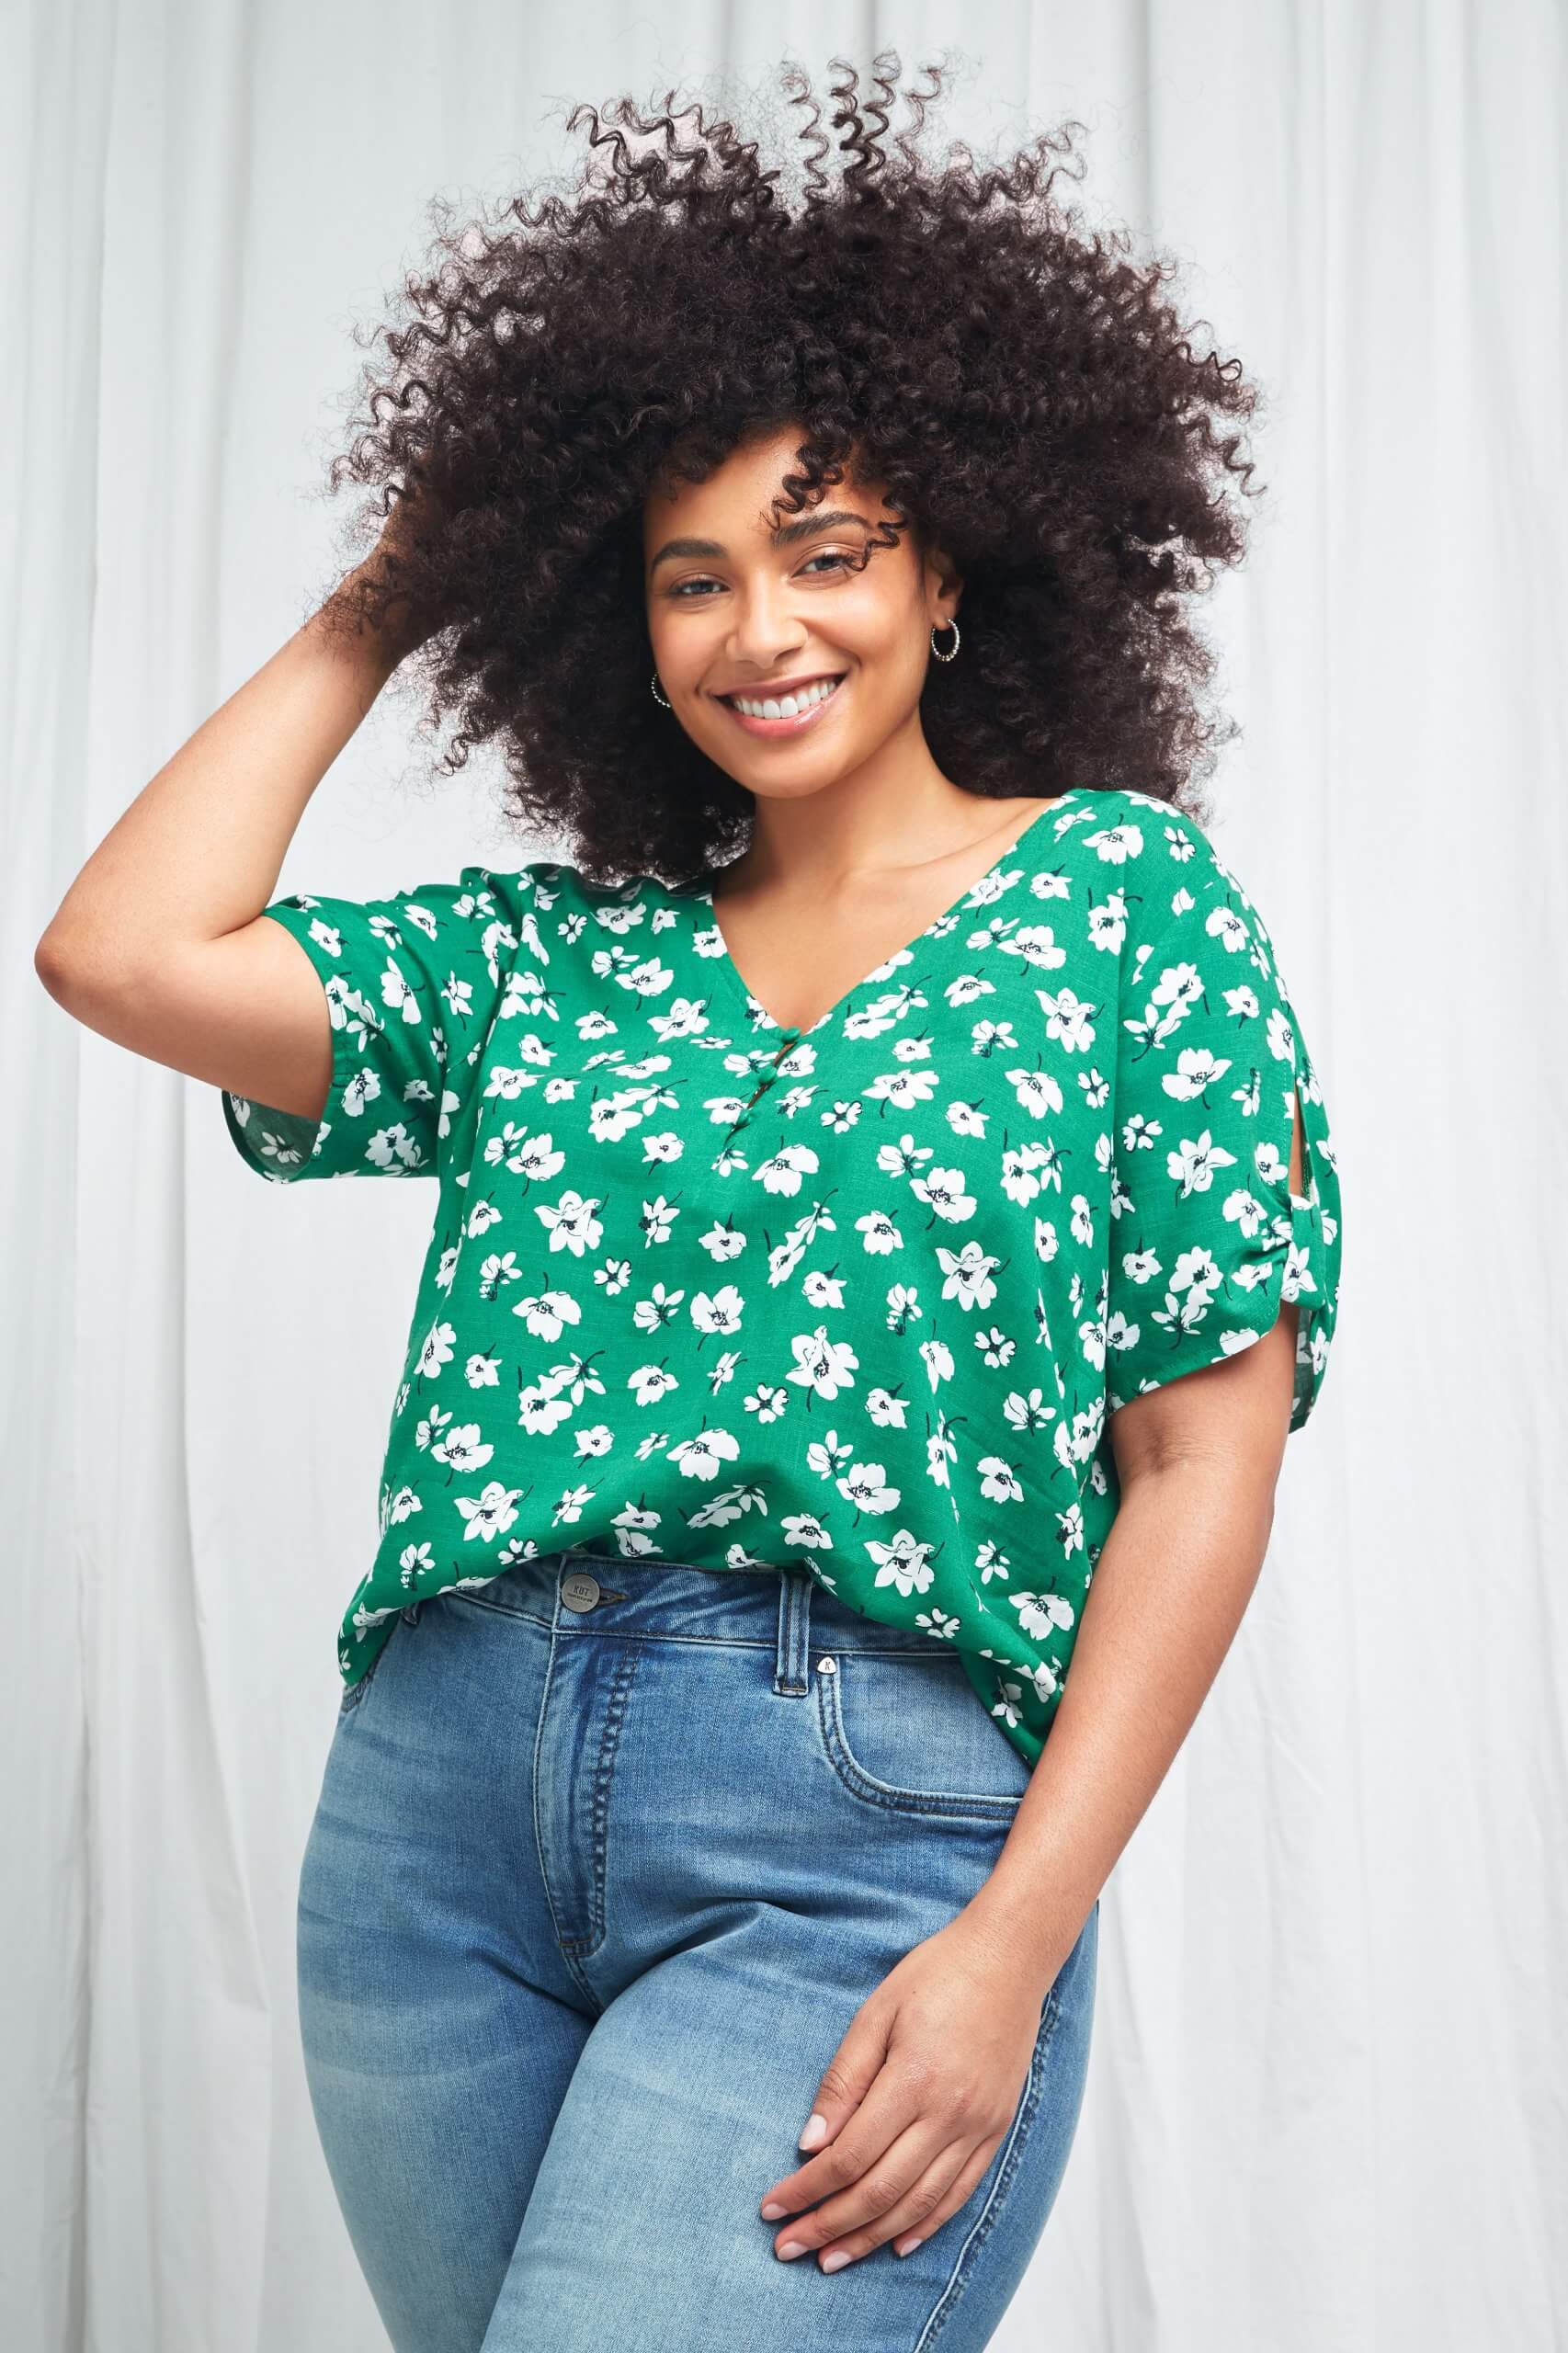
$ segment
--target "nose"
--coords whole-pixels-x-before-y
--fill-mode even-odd
[[[768,586],[739,593],[732,608],[732,625],[726,639],[726,659],[736,666],[751,665],[766,674],[774,670],[783,658],[797,652],[806,642],[806,633],[799,619],[790,613],[787,597]]]

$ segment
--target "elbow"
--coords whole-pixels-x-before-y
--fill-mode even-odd
[[[34,970],[40,983],[51,997],[63,1004],[70,983],[70,962],[61,944],[47,929],[37,944],[34,953]]]
[[[103,943],[83,945],[79,936],[74,942],[62,934],[47,929],[34,948],[34,971],[46,991],[63,1009],[80,1017],[80,1007],[88,1003],[107,1002],[114,990],[125,990],[130,976],[118,961],[105,956]]]

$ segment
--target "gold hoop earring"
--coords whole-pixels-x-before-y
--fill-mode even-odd
[[[944,625],[934,625],[930,634],[931,651],[935,658],[945,663],[955,659],[961,641],[956,619]],[[946,626],[952,631],[952,643],[950,651],[944,653],[937,646],[936,641],[937,626]]]
[[[661,691],[658,675],[656,667],[652,677],[652,690],[655,699],[664,708],[670,709],[674,708]]]

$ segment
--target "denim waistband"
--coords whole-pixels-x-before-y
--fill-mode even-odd
[[[523,1561],[484,1583],[461,1588],[466,1598],[532,1618],[562,1635],[632,1632],[658,1638],[777,1647],[781,1687],[803,1687],[810,1648],[902,1654],[951,1654],[951,1645],[924,1631],[865,1618],[817,1583],[804,1568],[733,1571],[664,1561],[636,1561],[565,1550]]]

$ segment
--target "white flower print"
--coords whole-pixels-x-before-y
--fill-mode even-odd
[[[1018,1108],[1037,1120],[1060,1111],[1063,1108],[1063,1096],[1060,1084],[1044,1070],[1016,1067],[1007,1069],[1005,1074],[1014,1089]]]
[[[854,1449],[848,1442],[840,1440],[835,1430],[830,1430],[822,1439],[812,1441],[807,1448],[806,1458],[809,1468],[821,1479],[835,1475],[839,1464],[847,1462],[852,1457]]]
[[[434,1459],[446,1464],[455,1472],[469,1474],[482,1468],[493,1459],[494,1448],[483,1440],[480,1424],[473,1423],[449,1429],[442,1438],[433,1443],[430,1450]]]
[[[746,1248],[747,1236],[730,1223],[714,1225],[700,1236],[701,1245],[717,1261],[722,1262],[738,1257]]]
[[[695,1327],[703,1334],[732,1334],[740,1330],[744,1302],[740,1290],[731,1283],[712,1294],[699,1292],[691,1300],[689,1312]]]
[[[437,1571],[437,1563],[431,1544],[426,1542],[405,1548],[399,1556],[400,1580],[405,1590],[413,1590],[421,1575],[433,1576]]]
[[[937,1218],[950,1222],[966,1222],[975,1215],[977,1205],[974,1197],[968,1191],[963,1172],[958,1169],[938,1167],[931,1170],[926,1176],[913,1179],[910,1188],[915,1196],[931,1209]]]
[[[663,1283],[656,1283],[646,1298],[637,1302],[632,1313],[633,1324],[640,1330],[658,1330],[671,1323],[686,1297],[684,1290],[670,1291]]]
[[[869,1099],[905,1112],[932,1101],[941,1086],[940,1074],[922,1066],[881,1073],[871,1080],[864,1091]]]
[[[825,1325],[819,1325],[813,1334],[795,1336],[790,1345],[797,1362],[787,1377],[810,1387],[816,1395],[830,1400],[837,1396],[841,1389],[852,1386],[859,1360],[849,1342],[835,1342],[828,1337]]]
[[[503,1284],[509,1284],[522,1279],[522,1269],[517,1266],[515,1251],[491,1252],[483,1260],[479,1274],[480,1294],[486,1300],[494,1299]],[[442,1287],[450,1290],[449,1279]],[[471,1222],[470,1233],[473,1230]]]
[[[1013,1467],[1005,1458],[993,1455],[981,1457],[976,1465],[983,1492],[989,1499],[1000,1502],[1020,1502],[1024,1499],[1025,1490]]]
[[[1085,1051],[1096,1041],[1094,1017],[1099,1007],[1096,1003],[1081,998],[1072,988],[1065,986],[1053,993],[1037,989],[1035,994],[1046,1016],[1047,1038],[1071,1053]]]
[[[1168,801],[1135,790],[1072,789],[1047,803],[976,884],[803,1033],[781,1029],[734,971],[704,891],[642,876],[604,887],[551,859],[369,902],[292,896],[267,910],[294,932],[321,978],[335,1044],[331,1090],[317,1120],[222,1095],[235,1148],[271,1183],[350,1175],[427,1179],[435,1211],[379,1484],[377,1552],[339,1626],[338,1662],[350,1682],[368,1671],[407,1603],[548,1561],[559,1551],[744,1572],[793,1565],[869,1619],[918,1631],[959,1653],[998,1730],[1030,1764],[1039,1758],[1119,1494],[1110,1436],[1122,1402],[1255,1346],[1289,1300],[1300,1314],[1291,1428],[1304,1421],[1324,1379],[1338,1303],[1339,1176],[1324,1094],[1267,927],[1200,826]],[[1291,1181],[1292,1122],[1301,1120],[1303,1159]]]
[[[1196,1139],[1181,1138],[1176,1149],[1167,1155],[1167,1172],[1184,1198],[1196,1191],[1207,1191],[1212,1184],[1215,1171],[1235,1165],[1235,1158],[1216,1141],[1210,1130],[1205,1128]]]
[[[589,1250],[597,1248],[604,1228],[595,1214],[602,1203],[569,1190],[554,1204],[534,1204],[534,1214],[547,1229],[551,1251],[566,1250],[580,1258]]]
[[[887,1326],[891,1332],[902,1333],[923,1315],[916,1287],[900,1284],[892,1287],[888,1293]]]
[[[456,1331],[452,1323],[442,1321],[432,1326],[422,1346],[415,1368],[417,1377],[423,1379],[436,1378],[455,1354]]]
[[[388,1495],[381,1518],[382,1533],[424,1509],[423,1500],[415,1488],[405,1483]]]
[[[883,1513],[895,1509],[900,1500],[900,1489],[888,1483],[885,1468],[881,1463],[854,1463],[847,1473],[836,1480],[838,1490],[858,1512]]]
[[[993,1277],[999,1260],[984,1252],[980,1244],[971,1241],[958,1254],[938,1246],[936,1255],[944,1278],[942,1297],[955,1300],[966,1313],[991,1305],[997,1294]]]
[[[1231,1066],[1231,1060],[1219,1058],[1207,1047],[1191,1047],[1178,1051],[1175,1068],[1163,1074],[1162,1083],[1165,1092],[1178,1100],[1189,1101],[1202,1098],[1210,1087],[1216,1085]]]
[[[817,1154],[807,1146],[790,1143],[785,1145],[757,1168],[754,1176],[769,1193],[791,1195],[799,1192],[804,1176],[816,1173],[820,1165]]]
[[[1003,952],[1018,956],[1037,970],[1057,970],[1067,961],[1068,949],[1058,942],[1053,926],[1026,925],[1018,927],[1009,938],[1000,943]]]
[[[523,1320],[531,1336],[554,1341],[568,1325],[581,1323],[581,1305],[571,1293],[563,1290],[553,1290],[523,1299],[513,1305],[511,1313]]]
[[[934,1605],[930,1611],[920,1611],[915,1614],[915,1624],[937,1639],[952,1642],[961,1630],[961,1620],[956,1616],[949,1616]]]
[[[716,1476],[722,1465],[737,1460],[741,1443],[733,1433],[719,1429],[701,1431],[667,1449],[668,1459],[674,1461],[684,1476],[710,1480]]]
[[[645,1246],[653,1246],[667,1243],[671,1236],[679,1211],[676,1205],[668,1201],[662,1195],[652,1201],[643,1203],[639,1222]]]
[[[388,1172],[421,1166],[425,1158],[424,1150],[417,1138],[404,1124],[400,1122],[372,1133],[365,1146],[366,1157],[374,1168]]]
[[[475,1538],[488,1542],[498,1533],[506,1533],[514,1523],[520,1488],[507,1488],[501,1480],[489,1482],[478,1497],[459,1495],[454,1498],[456,1508],[465,1522],[464,1541]]]
[[[1009,1392],[1003,1402],[1003,1415],[1014,1427],[1023,1430],[1040,1429],[1056,1416],[1057,1407],[1047,1402],[1041,1390],[1036,1386],[1026,1395],[1016,1391]]]
[[[562,1394],[560,1384],[548,1375],[536,1382],[520,1387],[517,1393],[517,1425],[531,1436],[546,1436],[570,1418],[573,1409],[570,1400]]]
[[[703,1529],[729,1526],[747,1513],[766,1511],[766,1496],[762,1488],[748,1485],[727,1488],[703,1501],[691,1512],[688,1526]],[[732,1547],[727,1557],[733,1562],[741,1548]]]
[[[866,1550],[877,1566],[876,1586],[892,1585],[902,1597],[926,1591],[932,1584],[934,1573],[927,1557],[931,1548],[906,1529],[902,1529],[886,1543],[866,1539]]]
[[[855,1220],[855,1229],[861,1233],[865,1250],[876,1255],[887,1255],[904,1246],[903,1238],[894,1217],[886,1210],[877,1210]]]
[[[1023,1631],[1037,1640],[1048,1640],[1057,1630],[1071,1627],[1074,1622],[1075,1613],[1070,1602],[1060,1594],[1018,1591],[1009,1597]]]

